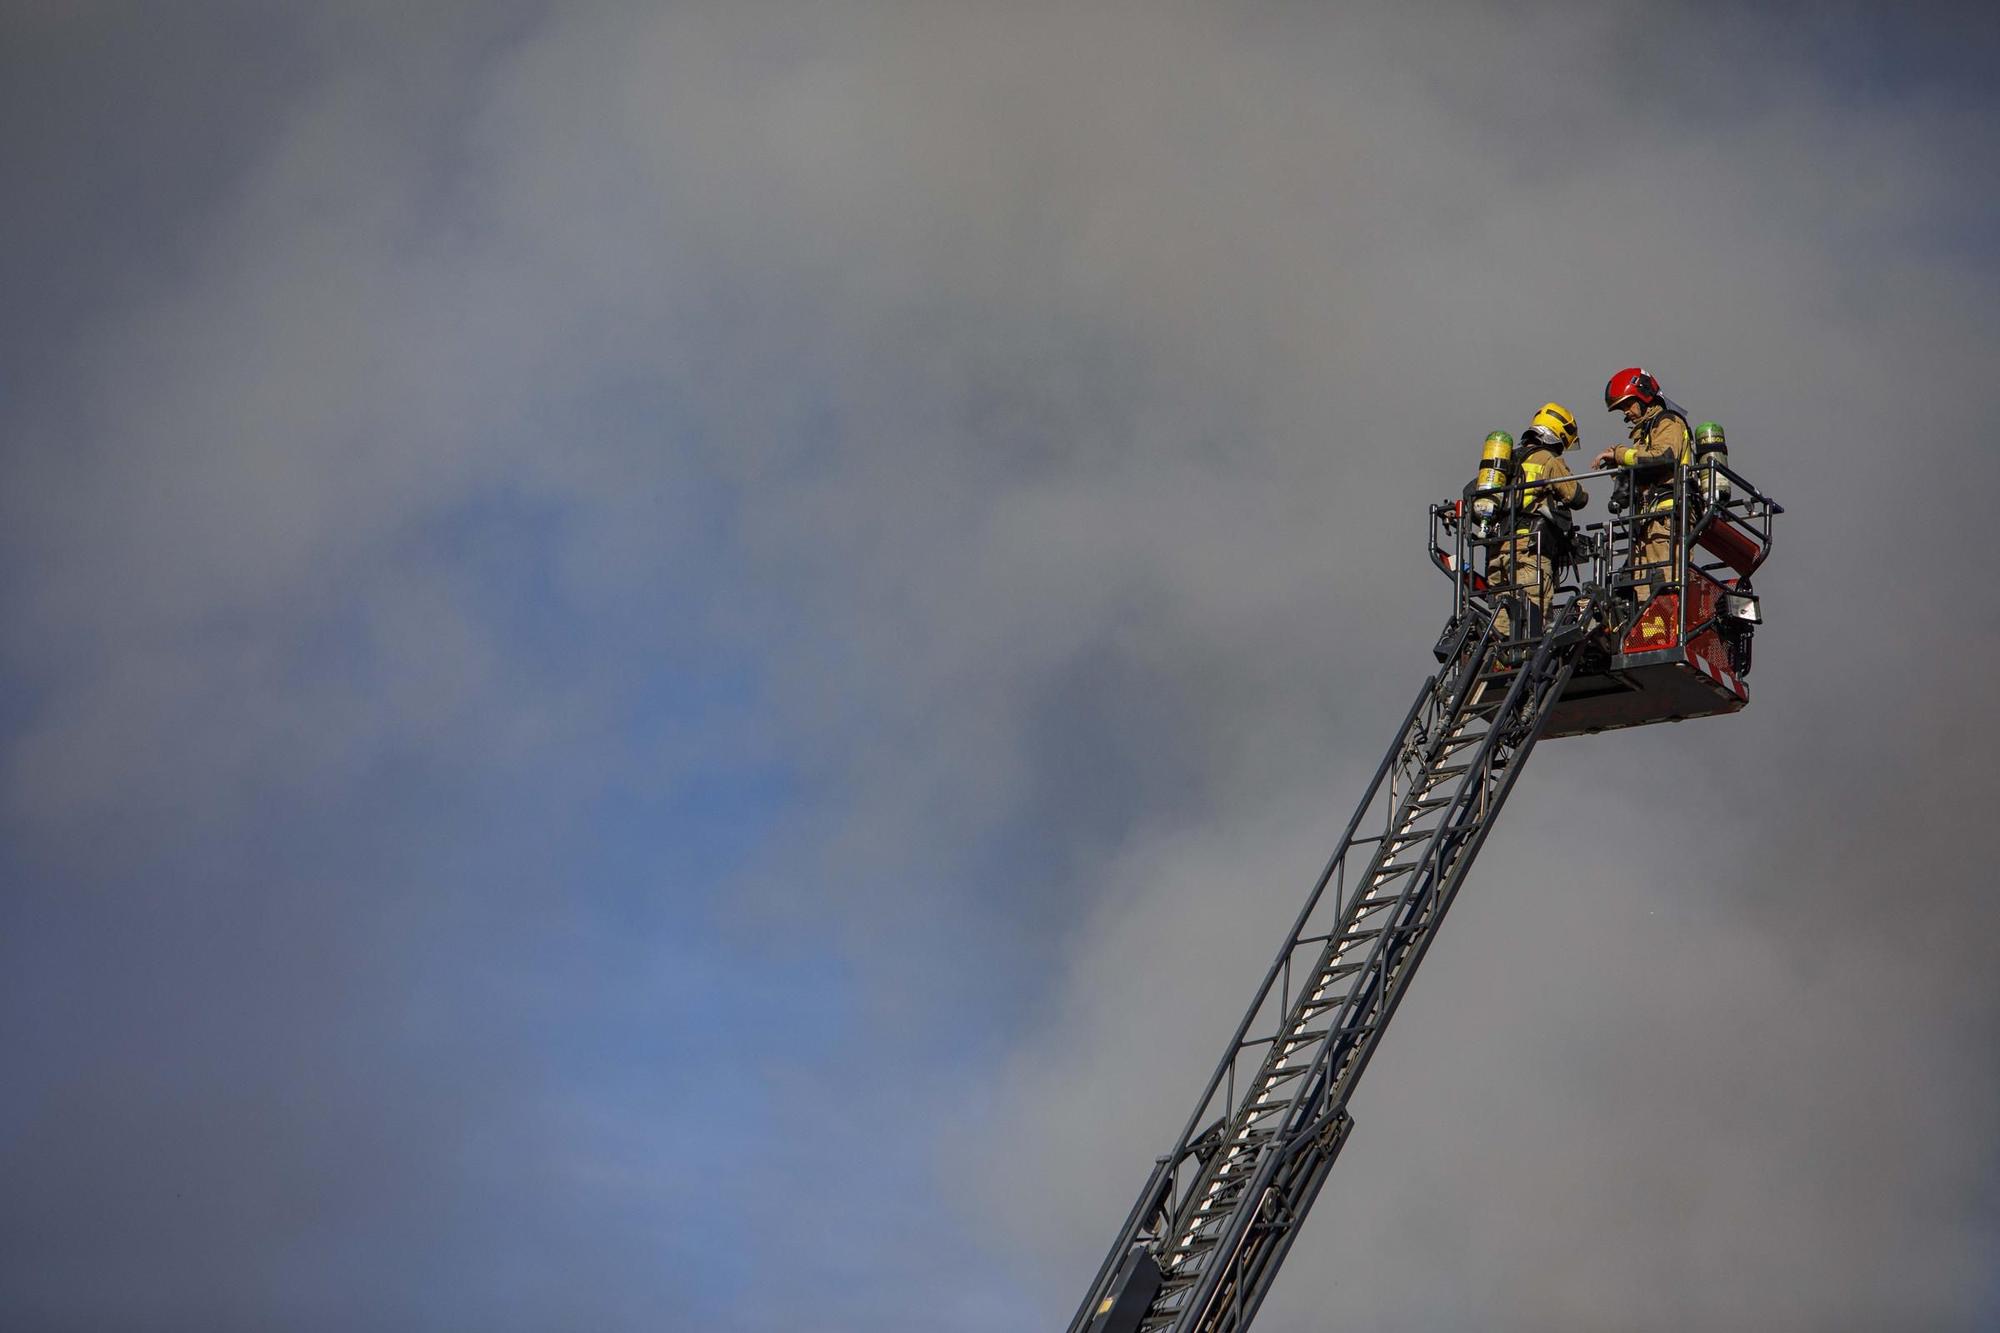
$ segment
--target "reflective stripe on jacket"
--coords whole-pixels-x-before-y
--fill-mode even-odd
[[[1649,513],[1673,508],[1670,470],[1677,463],[1685,465],[1693,462],[1693,438],[1685,418],[1659,404],[1653,404],[1629,429],[1629,445],[1614,451],[1614,459],[1622,466],[1635,469],[1635,482],[1647,490],[1650,501],[1645,507]]]
[[[1520,479],[1524,485],[1520,503],[1521,513],[1526,516],[1543,507],[1573,509],[1588,501],[1580,484],[1574,480],[1559,454],[1544,448],[1536,448],[1527,453],[1519,462]],[[1533,530],[1528,525],[1516,529],[1519,535],[1529,535]]]

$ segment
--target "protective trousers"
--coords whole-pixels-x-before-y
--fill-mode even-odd
[[[1672,581],[1673,525],[1672,513],[1645,514],[1637,523],[1629,567],[1634,575],[1636,604],[1643,605],[1656,587]]]
[[[1527,614],[1526,634],[1540,635],[1552,603],[1557,582],[1552,559],[1538,548],[1532,536],[1520,536],[1496,546],[1489,561],[1487,575],[1489,583],[1498,595],[1498,606],[1494,621],[1496,635],[1502,639],[1513,637],[1510,604],[1521,603]]]

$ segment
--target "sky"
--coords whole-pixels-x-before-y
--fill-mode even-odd
[[[1586,458],[1620,436],[1598,397],[1611,371],[1644,364],[1783,505],[1746,712],[1540,747],[1352,1106],[1358,1126],[1259,1321],[1258,1330],[1972,1330],[2000,1325],[2000,916],[1984,841],[1996,787],[1993,379],[2000,291],[2000,19],[1940,5],[967,3],[128,5],[15,0],[0,15],[0,1094],[0,1327],[28,1330],[1008,1330],[1061,1327],[1184,1116],[1425,672],[1450,591],[1424,559],[1424,506],[1458,492],[1489,429],[1517,430],[1550,397],[1577,409]]]

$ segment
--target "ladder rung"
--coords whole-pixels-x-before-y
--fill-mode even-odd
[[[1307,1071],[1307,1066],[1300,1064],[1280,1069],[1275,1069],[1263,1076],[1263,1085],[1267,1088],[1274,1088],[1281,1083],[1297,1077]]]
[[[1239,1200],[1247,1181],[1245,1177],[1233,1183],[1225,1190],[1219,1190],[1204,1199],[1197,1205],[1194,1218],[1187,1227],[1198,1239],[1215,1235],[1219,1221],[1227,1212],[1232,1211]]]
[[[1214,1231],[1202,1231],[1202,1227],[1209,1227],[1228,1212],[1233,1210],[1242,1193],[1242,1184],[1225,1191],[1220,1191],[1202,1200],[1195,1210],[1195,1219],[1192,1225],[1197,1240],[1212,1236]]]

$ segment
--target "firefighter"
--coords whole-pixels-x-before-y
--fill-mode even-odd
[[[1523,436],[1514,466],[1522,489],[1512,522],[1513,530],[1490,548],[1487,581],[1498,591],[1514,590],[1515,596],[1501,595],[1494,623],[1497,637],[1510,638],[1509,602],[1520,601],[1526,622],[1526,637],[1537,638],[1542,633],[1562,570],[1571,561],[1572,535],[1571,512],[1587,504],[1588,494],[1572,477],[1561,455],[1578,444],[1579,432],[1575,416],[1559,403],[1549,402],[1539,409]]]
[[[1630,367],[1616,373],[1607,383],[1604,397],[1607,411],[1622,412],[1628,429],[1629,445],[1605,449],[1596,457],[1593,468],[1621,467],[1629,470],[1633,538],[1626,568],[1634,573],[1636,601],[1642,605],[1656,587],[1672,582],[1674,466],[1692,462],[1692,437],[1686,417],[1662,392],[1656,379],[1641,367]]]

